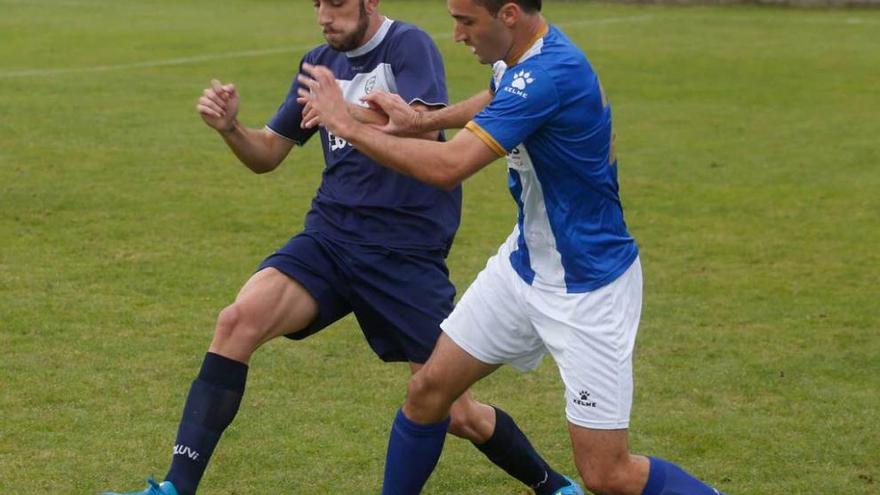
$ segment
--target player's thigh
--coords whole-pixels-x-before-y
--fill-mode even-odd
[[[495,412],[492,406],[477,401],[468,389],[455,400],[450,409],[451,420],[449,432],[456,436],[468,439],[479,444],[485,443],[493,435],[495,424]],[[416,363],[410,362],[410,367],[413,374],[417,373],[425,365],[421,363]],[[479,373],[479,378],[486,376],[499,366],[493,364],[488,371]]]
[[[495,371],[501,365],[496,363],[488,363],[480,360],[463,349],[443,332],[440,337],[429,359],[414,377],[422,377],[430,389],[440,391],[443,396],[456,399],[463,395],[471,385]],[[468,396],[464,400],[473,400]]]
[[[447,416],[456,400],[474,383],[496,369],[500,365],[481,362],[463,350],[444,334],[442,334],[430,358],[410,379],[408,383],[406,400],[403,410],[407,417],[419,423],[429,423],[438,421]]]
[[[258,330],[263,337],[262,341],[297,331],[306,327],[315,319],[318,313],[318,303],[306,289],[296,280],[272,267],[267,267],[253,274],[241,289],[234,302],[242,324]]]
[[[284,245],[260,264],[259,274],[270,268],[273,277],[279,273],[287,277],[293,284],[285,284],[283,279],[275,277],[281,287],[286,287],[288,292],[280,294],[285,304],[294,302],[289,308],[277,308],[281,319],[273,318],[272,336],[283,335],[296,340],[304,339],[318,332],[351,312],[349,284],[345,272],[345,253],[336,244],[317,233],[301,233],[294,236]],[[294,301],[287,300],[289,295]],[[278,304],[278,300],[271,303]]]

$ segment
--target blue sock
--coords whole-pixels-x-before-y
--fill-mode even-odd
[[[171,466],[164,480],[172,482],[180,495],[194,495],[213,451],[226,427],[230,424],[238,411],[244,390],[248,367],[243,363],[212,353],[207,353],[198,376],[192,383],[182,416],[174,448]]]
[[[480,445],[474,444],[491,461],[512,476],[533,489],[537,495],[548,495],[563,487],[568,486],[569,482],[560,474],[551,469],[542,457],[538,454],[525,435],[518,427],[512,418],[501,409],[493,406],[495,410],[496,421],[493,433],[489,440],[485,443]]]
[[[650,465],[649,478],[641,495],[722,495],[720,492],[698,480],[673,463],[654,457],[649,457]]]
[[[408,419],[399,409],[392,426],[386,458],[382,495],[413,495],[419,493],[437,464],[442,450],[450,420],[449,417],[438,423],[423,425],[415,423]]]

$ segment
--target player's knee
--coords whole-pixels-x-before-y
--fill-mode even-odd
[[[409,378],[407,385],[407,403],[416,404],[420,405],[424,403],[430,402],[430,398],[432,391],[432,385],[430,380],[421,373],[416,373]]]
[[[254,349],[258,346],[262,338],[259,331],[252,325],[247,324],[247,318],[241,306],[237,303],[233,303],[223,309],[219,314],[216,323],[214,341],[221,345],[232,345]]]
[[[407,408],[421,416],[432,418],[439,415],[444,417],[450,406],[449,401],[443,392],[442,385],[437,379],[429,374],[421,371],[410,377],[407,386]]]
[[[589,491],[598,495],[616,495],[620,493],[626,493],[625,489],[627,485],[625,477],[626,473],[622,469],[608,468],[610,469],[579,469],[585,486]]]

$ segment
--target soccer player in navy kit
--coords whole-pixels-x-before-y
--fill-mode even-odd
[[[427,364],[410,378],[406,402],[397,415],[388,448],[383,494],[417,494],[441,450],[445,438],[439,434],[416,439],[406,428],[425,428],[446,423],[452,402],[475,382],[506,363],[523,370],[534,368],[547,352],[553,356],[565,386],[566,414],[577,467],[588,489],[597,494],[654,495],[713,495],[719,493],[667,460],[630,454],[627,439],[633,390],[632,355],[641,311],[642,278],[637,245],[627,230],[619,197],[610,107],[599,80],[583,53],[541,16],[541,0],[447,0],[448,8],[455,21],[454,39],[469,46],[482,63],[494,65],[489,89],[453,106],[421,115],[402,107],[398,97],[378,92],[365,99],[391,117],[386,125],[377,127],[356,122],[345,113],[331,73],[324,67],[305,66],[300,100],[315,109],[307,125],[319,122],[383,164],[402,173],[450,190],[501,155],[507,158],[509,189],[520,211],[512,232],[442,324],[444,332]],[[390,134],[465,127],[451,141],[424,143]]]
[[[461,189],[446,190],[425,184],[378,165],[341,138],[322,128],[320,134],[326,165],[322,181],[305,220],[305,229],[263,262],[232,303],[220,313],[211,345],[187,398],[174,447],[171,466],[162,484],[152,480],[141,495],[193,495],[222,433],[235,417],[243,395],[250,357],[261,344],[280,335],[299,340],[317,332],[353,311],[371,348],[383,361],[407,361],[415,372],[428,358],[440,334],[439,323],[452,311],[454,292],[444,261],[460,221]],[[447,105],[443,62],[431,38],[414,26],[385,18],[377,10],[379,0],[314,0],[314,6],[327,43],[308,52],[300,63],[330,66],[349,104],[348,111],[369,122],[371,111],[358,107],[361,98],[374,90],[396,94],[419,111]],[[236,156],[256,174],[273,171],[296,145],[302,145],[318,131],[300,126],[307,109],[296,101],[299,84],[295,79],[285,101],[264,129],[248,129],[237,122],[239,97],[234,86],[213,81],[196,106],[205,123],[219,132]],[[454,421],[426,431],[445,435],[446,431],[471,440],[493,462],[540,494],[580,494],[580,487],[547,466],[509,416],[466,395],[453,406]],[[297,487],[297,493],[308,493],[308,487]],[[430,139],[443,139],[435,130]]]

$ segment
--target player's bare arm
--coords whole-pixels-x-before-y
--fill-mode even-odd
[[[239,96],[233,84],[223,84],[216,79],[211,81],[211,87],[205,89],[196,106],[197,110],[205,123],[217,131],[240,161],[255,173],[264,173],[274,170],[290,152],[294,144],[291,140],[285,138],[267,129],[252,129],[241,125],[237,119],[239,104]]]
[[[304,64],[303,68],[311,77],[300,75],[299,80],[305,87],[300,89],[300,96],[307,99],[318,114],[320,122],[335,134],[347,140],[361,151],[380,163],[401,173],[442,188],[451,189],[473,174],[499,157],[497,153],[471,132],[460,132],[449,142],[428,141],[389,135],[371,126],[363,124],[353,119],[347,111],[343,96],[332,74],[328,69]]]
[[[359,122],[372,125],[387,133],[407,136],[430,140],[436,140],[440,129],[414,132],[394,132],[398,128],[389,122],[389,115],[380,108],[376,107],[363,107],[346,101],[346,107],[353,118]],[[304,105],[302,128],[309,128],[319,125],[319,121],[317,113],[307,99],[299,96],[296,101]],[[409,112],[417,115],[425,112],[438,111],[438,107],[432,107],[419,102],[407,104],[398,95],[394,95]]]
[[[398,95],[380,91],[366,95],[363,100],[371,106],[381,111],[388,116],[387,124],[379,128],[384,132],[395,135],[408,136],[447,129],[462,128],[481,110],[491,101],[492,95],[490,91],[484,90],[467,99],[450,106],[430,112],[430,114],[414,112]]]
[[[369,108],[356,105],[348,101],[347,106],[348,110],[352,117],[363,123],[381,126],[386,124],[388,120],[387,115],[380,111]],[[302,98],[297,98],[298,102],[304,105],[302,116],[301,128],[306,129],[312,128],[319,125],[317,114],[309,103]]]

